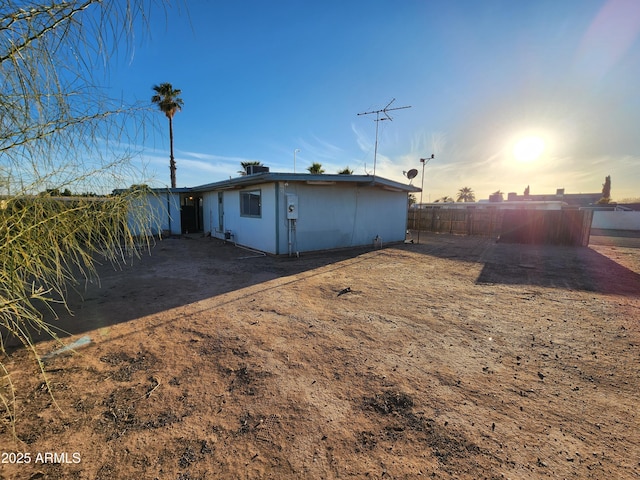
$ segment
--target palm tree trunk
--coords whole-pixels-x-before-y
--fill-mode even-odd
[[[173,118],[169,117],[169,122],[170,144],[170,166],[171,184],[171,188],[176,188],[176,165],[174,157],[173,144],[173,134],[172,119]]]

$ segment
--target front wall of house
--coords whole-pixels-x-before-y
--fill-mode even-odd
[[[278,182],[254,186],[236,190],[221,190],[222,205],[217,191],[203,193],[203,215],[204,231],[217,238],[224,239],[226,231],[231,233],[231,241],[243,246],[274,254],[282,254],[359,246],[372,246],[377,236],[383,244],[404,241],[407,221],[407,193],[390,191],[377,187],[357,187],[352,184],[314,185]],[[260,217],[241,216],[241,192],[260,190],[261,208]],[[298,201],[298,219],[293,222],[287,219],[287,194],[296,194]]]
[[[218,192],[207,192],[203,194],[203,216],[204,230],[217,238],[225,239],[225,232],[230,232],[232,236],[230,240],[240,245],[269,253],[276,254],[276,233],[275,229],[276,219],[276,187],[274,183],[270,183],[236,190],[222,190],[222,203],[220,207]],[[241,192],[260,190],[260,216],[241,216],[240,196]],[[219,218],[222,208],[222,220]],[[223,228],[219,229],[221,220]]]
[[[383,243],[404,241],[406,232],[407,210],[407,193],[390,191],[377,187],[355,187],[351,185],[311,185],[296,183],[280,189],[281,205],[279,245],[279,253],[288,253],[290,238],[292,252],[300,252],[368,245],[372,245],[377,235]],[[286,193],[298,195],[298,218],[295,225],[295,232],[289,230],[290,226],[286,218]]]

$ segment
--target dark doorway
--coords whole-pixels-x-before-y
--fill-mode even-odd
[[[181,229],[183,234],[202,232],[203,227],[202,204],[202,197],[191,195],[184,195],[181,199]]]

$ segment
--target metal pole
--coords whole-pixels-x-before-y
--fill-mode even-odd
[[[301,149],[295,149],[294,152],[294,169],[293,171],[295,174],[296,170],[296,153],[301,151],[299,150]]]
[[[423,198],[423,191],[424,181],[424,177],[425,163],[426,165],[425,159],[421,158],[420,161],[422,164],[422,172],[421,183],[421,187],[420,204],[422,204]]]
[[[377,112],[376,125],[375,141],[374,156],[374,164],[373,175],[375,181],[376,165],[377,158],[378,140],[378,125],[380,120],[379,117],[379,112]]]
[[[434,158],[434,157],[433,153],[430,158],[427,159],[421,158],[420,161],[422,164],[422,174],[421,185],[420,206],[421,211],[422,209],[423,190],[424,188],[424,172],[425,166],[430,160]],[[422,213],[420,213],[420,215],[418,225],[418,245],[420,242],[420,226],[422,218]]]

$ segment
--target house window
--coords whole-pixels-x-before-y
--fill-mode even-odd
[[[248,191],[240,192],[240,215],[247,217],[261,217],[261,190],[254,190]]]

